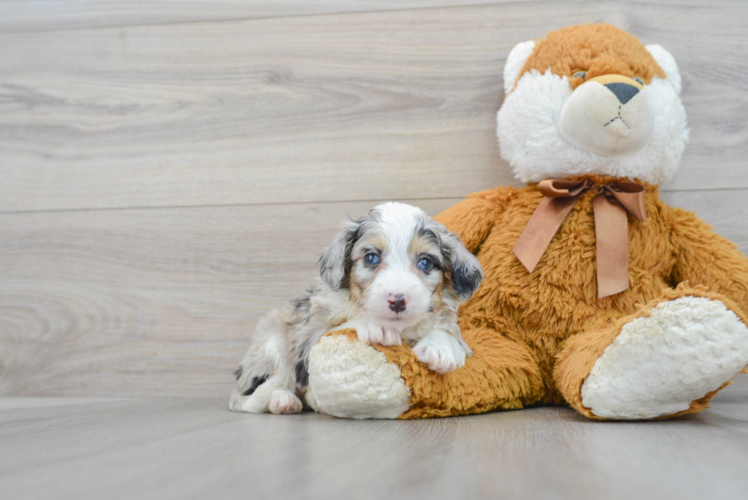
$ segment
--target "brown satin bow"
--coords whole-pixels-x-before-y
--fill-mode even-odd
[[[589,179],[581,182],[565,180],[548,179],[540,182],[538,187],[544,197],[532,216],[514,248],[514,253],[529,272],[533,271],[543,254],[566,217],[583,192],[593,187],[599,192],[593,201],[595,223],[598,297],[602,298],[619,293],[629,288],[628,273],[628,229],[627,210],[640,222],[646,222],[646,210],[644,202],[644,187],[638,184],[629,182],[619,182],[595,187]]]

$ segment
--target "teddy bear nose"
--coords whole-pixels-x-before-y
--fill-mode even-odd
[[[617,82],[613,82],[605,85],[617,98],[621,104],[625,104],[635,96],[639,92],[638,88],[630,84]]]

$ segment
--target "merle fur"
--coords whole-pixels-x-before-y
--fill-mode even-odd
[[[350,283],[350,273],[352,265],[352,249],[358,241],[380,217],[379,213],[372,209],[368,214],[355,220],[351,219],[347,225],[335,238],[333,242],[323,253],[318,261],[321,277],[330,288],[335,291],[348,287]]]
[[[253,394],[259,386],[263,384],[267,380],[269,376],[267,373],[266,375],[259,377],[253,377],[252,381],[249,388],[245,391],[243,393],[244,396],[248,396]]]
[[[464,300],[472,296],[480,285],[483,279],[482,269],[475,256],[466,250],[457,236],[447,230],[442,224],[431,222],[432,226],[436,225],[436,231],[423,225],[418,228],[419,235],[437,245],[441,250],[443,261],[441,265],[450,275],[452,287],[459,298]]]

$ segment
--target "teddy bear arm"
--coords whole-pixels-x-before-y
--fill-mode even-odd
[[[481,191],[473,194],[462,201],[440,213],[434,219],[441,223],[458,236],[469,251],[475,253],[488,236],[494,225],[506,208],[514,190],[510,188],[500,188]]]
[[[719,293],[734,302],[741,311],[748,312],[748,258],[736,248],[735,244],[714,232],[711,227],[691,212],[680,209],[672,209],[673,234],[676,251],[676,262],[672,276],[676,285],[688,281],[691,286],[703,285],[710,291]]]
[[[402,418],[407,419],[480,413],[496,409],[517,409],[541,401],[546,389],[542,373],[532,350],[525,344],[513,341],[501,333],[486,327],[463,331],[463,337],[474,351],[463,367],[446,374],[435,373],[421,362],[409,346],[371,346],[358,340],[356,332],[350,329],[332,332],[323,337],[310,353],[308,402],[312,399],[311,407],[334,416],[350,418]]]

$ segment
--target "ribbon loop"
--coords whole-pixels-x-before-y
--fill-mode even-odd
[[[552,198],[577,196],[590,187],[591,183],[587,180],[580,182],[558,179],[547,179],[540,182],[538,186],[541,193],[546,197]]]
[[[638,184],[620,182],[610,185],[604,186],[605,191],[611,195],[637,219],[641,222],[646,222],[646,210],[644,202],[644,187]]]
[[[644,186],[630,182],[617,182],[612,184],[601,186],[597,189],[598,194],[593,201],[595,223],[598,297],[602,298],[622,292],[629,288],[628,273],[628,230],[627,211],[641,222],[646,222],[646,210],[644,200]],[[580,182],[558,179],[546,179],[539,183],[538,188],[544,197],[536,209],[514,248],[514,253],[527,270],[532,273],[561,225],[583,192],[591,188],[593,184],[588,180]]]

